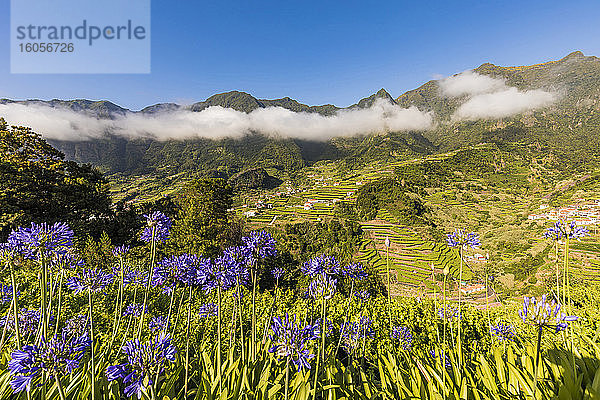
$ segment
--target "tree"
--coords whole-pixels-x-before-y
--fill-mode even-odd
[[[173,226],[171,243],[177,248],[182,251],[209,256],[216,255],[221,249],[240,240],[242,230],[239,223],[230,223],[228,210],[233,206],[232,191],[223,178],[203,178],[192,181],[183,188],[176,200],[179,206],[178,217]]]
[[[63,221],[69,223],[77,233],[87,232],[92,224],[96,224],[110,215],[110,201],[107,182],[97,170],[88,165],[80,165],[75,162],[65,160],[65,156],[46,142],[40,135],[24,127],[8,127],[4,119],[0,118],[0,239],[4,239],[11,229],[34,222],[50,222]]]

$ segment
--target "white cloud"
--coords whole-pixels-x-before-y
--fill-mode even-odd
[[[69,140],[84,140],[101,136],[107,132],[127,137],[151,137],[160,140],[174,139],[239,137],[252,132],[258,132],[272,136],[325,141],[333,137],[385,132],[389,131],[424,130],[432,127],[432,114],[419,111],[415,106],[406,109],[379,99],[368,109],[341,110],[333,116],[325,116],[314,113],[298,113],[279,107],[270,107],[246,113],[218,106],[210,107],[200,112],[194,112],[183,110],[146,115],[138,113],[132,113],[117,117],[112,120],[100,120],[94,117],[62,108],[53,108],[42,105],[31,105],[13,104],[0,105],[0,114],[11,124],[29,126],[35,131],[50,139]]]
[[[15,103],[0,104],[0,117],[2,117],[10,124],[31,127],[33,130],[50,138],[58,139],[83,140],[93,137],[97,137],[103,134],[107,126],[107,121],[99,120],[82,113],[77,113],[68,109],[62,108],[53,108],[45,105],[35,104],[26,105]]]
[[[452,120],[471,120],[503,118],[551,105],[557,98],[557,94],[540,89],[525,91],[507,85],[504,79],[499,79],[479,74],[473,71],[466,71],[459,74],[443,79],[438,82],[442,95],[446,97],[455,97],[466,96],[465,100],[457,109],[452,116]]]
[[[454,113],[453,118],[457,120],[467,120],[490,119],[507,117],[551,105],[556,99],[556,94],[542,90],[521,91],[513,87],[508,88],[497,92],[481,94],[474,96],[461,105]]]
[[[468,70],[456,75],[440,80],[438,84],[441,90],[442,94],[448,97],[457,97],[465,95],[474,95],[493,92],[507,88],[505,81],[502,79],[493,78],[488,76],[479,74],[471,70]]]

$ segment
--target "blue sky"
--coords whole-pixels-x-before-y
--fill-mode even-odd
[[[500,65],[523,65],[558,59],[575,50],[581,50],[587,55],[600,55],[600,1],[561,2],[557,1],[382,1],[378,2],[352,1],[157,1],[152,1],[152,61],[150,74],[71,75],[67,74],[20,75],[10,73],[9,46],[9,0],[0,0],[0,51],[3,56],[0,65],[0,97],[14,98],[69,99],[76,98],[105,99],[135,110],[159,102],[189,103],[202,100],[213,94],[231,90],[246,91],[259,98],[278,98],[288,96],[308,104],[333,104],[344,107],[384,87],[395,97],[440,75],[446,76],[489,62]]]

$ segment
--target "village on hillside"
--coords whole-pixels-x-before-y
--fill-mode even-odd
[[[597,225],[600,221],[600,200],[587,201],[580,198],[575,204],[573,204],[557,208],[551,208],[546,204],[540,205],[539,212],[533,213],[528,216],[528,219],[532,221],[553,221],[566,220],[573,221],[578,225]]]

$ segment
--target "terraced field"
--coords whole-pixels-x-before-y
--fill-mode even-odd
[[[349,180],[336,182],[324,183],[318,182],[311,188],[304,191],[282,196],[271,196],[266,201],[273,208],[262,208],[257,210],[257,215],[248,217],[249,222],[255,224],[268,224],[278,222],[291,222],[307,220],[315,221],[333,216],[333,211],[336,202],[343,201],[354,202],[356,199],[356,193],[361,185],[382,175],[374,174],[370,176],[363,176]],[[240,208],[236,208],[236,212],[241,215],[247,211],[256,210],[251,207]],[[311,204],[310,209],[305,209],[306,202]]]
[[[441,277],[447,265],[453,278],[449,282],[458,279],[460,261],[458,251],[448,248],[445,244],[424,240],[419,234],[400,224],[392,215],[385,211],[380,211],[376,220],[361,223],[365,236],[356,257],[359,261],[372,266],[384,275],[387,267],[385,241],[386,236],[390,241],[389,256],[390,268],[395,285],[432,292],[440,292],[441,283],[436,281],[435,277]],[[394,168],[416,160],[388,164],[384,166],[374,165],[367,167],[359,174],[345,180],[337,180],[318,178],[317,171],[310,177],[317,177],[312,187],[283,197],[271,196],[266,201],[272,208],[261,208],[256,215],[248,217],[248,223],[259,226],[291,222],[322,220],[331,217],[336,203],[340,201],[355,202],[356,194],[361,185],[393,173]],[[436,193],[432,201],[458,206],[465,205],[456,199],[452,200],[454,194],[450,191]],[[467,280],[473,275],[465,263],[462,279]],[[246,207],[235,209],[240,214],[253,208]],[[303,208],[307,202],[313,206],[308,209]]]
[[[361,245],[357,256],[359,260],[376,268],[380,273],[386,274],[388,256],[394,283],[415,288],[422,288],[427,290],[440,292],[439,282],[435,281],[435,277],[443,273],[444,268],[448,266],[451,275],[457,278],[459,270],[459,256],[457,251],[449,248],[445,245],[424,240],[415,232],[396,223],[395,218],[385,211],[380,211],[376,220],[360,224],[365,232],[365,237]],[[463,279],[468,280],[472,274],[466,263],[463,272]],[[386,252],[385,241],[388,237],[390,241],[389,253]]]
[[[600,282],[600,239],[597,234],[592,234],[591,236],[583,238],[580,242],[575,242],[571,244],[570,254],[571,258],[575,259],[575,262],[570,264],[570,270],[573,276],[576,280],[585,281],[595,280]]]

